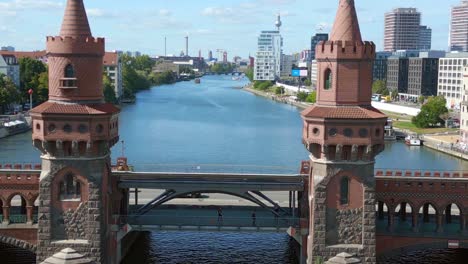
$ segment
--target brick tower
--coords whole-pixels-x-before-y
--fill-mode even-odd
[[[340,0],[336,18],[329,41],[319,43],[316,48],[316,55],[318,63],[318,99],[316,104],[302,112],[304,122],[303,141],[311,155],[312,167],[310,178],[310,224],[308,244],[308,263],[315,263],[316,259],[326,260],[342,252],[346,252],[358,256],[365,263],[375,263],[375,187],[374,168],[375,158],[384,148],[384,127],[387,117],[371,106],[372,64],[375,57],[375,44],[362,41],[357,17],[353,0]]]
[[[40,180],[39,215],[37,258],[38,263],[66,248],[72,248],[97,263],[112,263],[112,233],[109,227],[112,214],[118,213],[118,193],[114,183],[110,177],[110,149],[118,140],[118,118],[119,110],[112,105],[104,103],[102,86],[103,58],[105,47],[105,39],[92,37],[85,10],[83,0],[68,0],[62,25],[60,36],[47,37],[47,50],[49,70],[49,101],[33,109],[31,113],[33,120],[33,142],[35,147],[41,151],[42,171]]]

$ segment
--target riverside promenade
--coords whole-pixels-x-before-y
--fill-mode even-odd
[[[460,142],[459,138],[461,137],[457,134],[444,134],[442,135],[423,135],[424,145],[425,146],[432,149],[464,160],[468,160],[468,148],[459,143]]]
[[[253,84],[249,84],[244,87],[243,86],[243,90],[268,99],[278,102],[295,106],[302,110],[304,110],[313,104],[294,101],[288,97],[281,97],[274,94],[254,89]]]

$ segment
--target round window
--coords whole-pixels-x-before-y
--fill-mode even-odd
[[[368,130],[365,128],[363,128],[359,130],[359,133],[360,137],[364,138],[368,136]]]
[[[82,124],[80,124],[78,128],[79,132],[83,134],[84,133],[88,132],[88,127],[86,125]]]
[[[56,127],[55,124],[50,124],[48,127],[48,131],[51,132],[51,133],[56,131]]]
[[[353,135],[353,130],[349,128],[346,128],[344,131],[344,135],[347,137],[352,137]]]
[[[313,130],[313,134],[317,136],[318,134],[319,136],[320,130],[318,128],[314,128]]]
[[[329,131],[329,136],[333,136],[332,137],[336,136],[338,132],[336,128],[331,128]]]
[[[71,133],[72,131],[72,126],[68,124],[65,124],[63,128],[63,131],[67,133]]]
[[[99,124],[98,126],[97,124],[96,131],[98,133],[102,133],[104,128],[103,125]]]

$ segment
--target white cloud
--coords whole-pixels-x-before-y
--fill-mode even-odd
[[[159,15],[164,16],[169,16],[173,13],[169,10],[165,9],[161,9],[160,11],[159,9]]]
[[[217,17],[228,16],[232,15],[234,12],[233,8],[227,7],[207,7],[202,11],[202,15],[207,16],[213,16]]]
[[[12,1],[0,3],[0,10],[5,11],[17,11],[29,9],[42,10],[49,10],[53,8],[61,8],[63,7],[62,3],[58,3],[54,1],[46,0],[12,0]]]

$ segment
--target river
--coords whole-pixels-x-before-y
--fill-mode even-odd
[[[120,135],[124,145],[123,151],[136,170],[162,170],[185,171],[198,170],[209,171],[298,173],[300,161],[308,159],[308,154],[301,142],[302,122],[297,108],[268,100],[238,89],[246,84],[246,81],[233,81],[227,76],[208,76],[203,78],[200,85],[189,82],[182,82],[172,85],[160,86],[137,94],[137,104],[124,106],[120,118]],[[179,233],[152,233],[145,236],[131,252],[125,263],[268,263],[289,264],[298,263],[290,247],[291,240],[284,234],[272,234],[192,233],[183,232]],[[426,148],[410,148],[401,143],[386,144],[386,150],[377,158],[376,167],[384,169],[412,169],[467,170],[468,163]],[[30,132],[5,139],[0,139],[0,163],[39,163],[39,153],[32,148]],[[427,256],[432,256],[431,261],[439,258],[449,263],[458,263],[451,260],[467,256],[465,251],[426,251],[397,258],[407,259],[414,263],[428,263]],[[118,143],[113,149],[113,161],[122,154],[122,144]],[[394,259],[386,263],[397,263]]]

